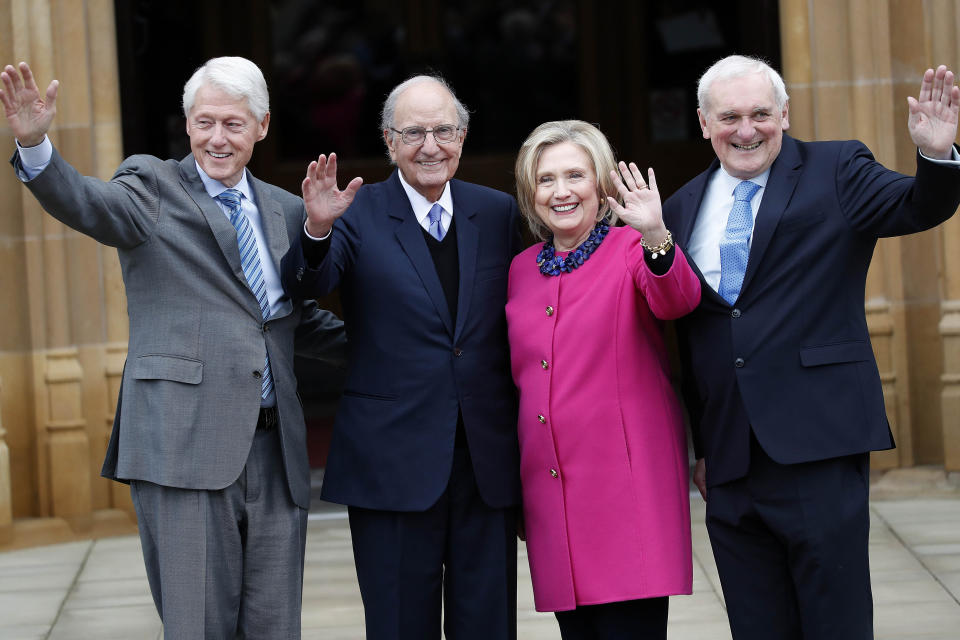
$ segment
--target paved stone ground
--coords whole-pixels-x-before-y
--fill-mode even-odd
[[[920,468],[875,475],[873,483],[872,524],[870,543],[877,640],[956,640],[960,635],[960,474],[945,475],[942,470]],[[46,639],[51,640],[160,640],[163,634],[147,586],[137,536],[123,536],[0,553],[0,640]],[[308,533],[303,615],[304,640],[356,640],[364,638],[362,607],[356,583],[348,527],[342,510],[324,506],[312,514]],[[716,571],[703,523],[704,504],[696,495],[692,499],[694,555],[694,595],[671,598],[669,640],[728,640],[730,636]],[[518,561],[519,587],[518,637],[522,640],[559,639],[554,616],[535,612],[525,552],[521,544]]]

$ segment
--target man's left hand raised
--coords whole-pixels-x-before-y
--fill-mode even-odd
[[[924,156],[933,159],[952,159],[952,147],[957,134],[958,122],[958,112],[960,112],[960,89],[954,83],[954,73],[944,65],[940,65],[936,70],[927,69],[923,77],[919,97],[907,97],[909,111],[908,128],[912,139]]]
[[[328,234],[335,220],[341,216],[348,207],[362,184],[362,178],[356,176],[342,192],[337,188],[337,160],[335,152],[328,157],[322,155],[308,166],[306,176],[302,184],[302,193],[307,215],[306,230],[312,237],[321,238]]]

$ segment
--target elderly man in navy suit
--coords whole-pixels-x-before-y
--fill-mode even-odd
[[[516,510],[519,488],[516,398],[510,374],[504,310],[508,267],[520,244],[517,203],[507,194],[454,179],[467,131],[468,113],[442,79],[418,75],[397,86],[385,101],[381,128],[388,152],[397,169],[386,181],[360,189],[357,177],[341,193],[336,186],[336,158],[322,156],[309,166],[303,189],[308,215],[300,243],[292,247],[283,262],[283,285],[298,299],[324,295],[339,285],[350,350],[346,387],[337,414],[322,497],[348,506],[359,584],[365,608],[367,639],[439,639],[442,607],[446,638],[496,640],[516,637]]]
[[[782,78],[762,61],[735,55],[716,62],[699,80],[698,112],[704,138],[710,139],[718,159],[664,203],[664,219],[701,275],[704,294],[699,308],[677,324],[697,460],[695,479],[707,502],[707,524],[735,639],[872,640],[872,600],[867,550],[868,534],[869,452],[893,447],[864,312],[865,279],[877,239],[927,230],[952,216],[960,199],[960,159],[954,146],[960,100],[953,73],[943,66],[925,71],[918,98],[909,98],[909,132],[919,151],[915,178],[883,168],[860,141],[802,142],[783,134],[789,127],[787,96]]]

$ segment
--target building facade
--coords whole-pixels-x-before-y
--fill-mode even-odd
[[[328,3],[258,0],[201,3],[195,12],[183,12],[195,49],[179,56],[165,78],[146,67],[149,45],[165,54],[181,40],[148,29],[161,21],[144,13],[146,5],[178,5],[118,0],[0,0],[0,65],[28,60],[42,87],[55,77],[62,81],[52,138],[56,146],[82,173],[108,179],[127,153],[186,154],[177,117],[180,88],[194,66],[215,55],[244,54],[263,66],[272,89],[274,116],[269,137],[257,147],[252,168],[257,176],[297,191],[309,153],[340,151],[342,174],[378,181],[388,172],[377,137],[375,109],[394,76],[435,64],[477,112],[458,176],[511,191],[513,154],[525,134],[539,121],[573,116],[599,123],[622,157],[655,166],[665,196],[706,165],[712,153],[696,127],[691,84],[710,61],[733,51],[764,55],[783,71],[790,97],[791,134],[803,139],[861,138],[886,166],[912,174],[915,152],[906,129],[907,96],[916,94],[923,69],[939,62],[960,68],[960,0],[742,0],[732,3],[733,18],[715,15],[710,2],[509,2],[483,15],[470,14],[462,2],[425,1]],[[0,336],[0,549],[134,530],[135,519],[127,487],[98,477],[109,436],[126,352],[127,324],[124,294],[116,252],[68,229],[45,213],[9,170],[0,170],[0,298],[7,300]],[[865,305],[897,449],[873,454],[874,468],[937,465],[960,472],[960,218],[916,236],[880,241],[869,277]],[[350,22],[344,16],[368,27],[292,81],[283,74],[305,51],[324,51],[323,35]],[[499,40],[474,42],[470,25],[491,19]],[[239,15],[239,44],[222,25],[222,15]],[[565,47],[547,46],[536,28],[546,24],[554,42],[565,33]],[[332,28],[298,31],[305,15]],[[0,123],[0,143],[12,154],[13,142],[5,122]],[[490,66],[505,79],[492,87],[485,74]],[[297,147],[302,139],[319,140],[317,150]],[[385,72],[386,63],[399,58],[409,63]],[[153,110],[161,100],[166,119],[154,119]],[[297,48],[281,46],[295,32]]]

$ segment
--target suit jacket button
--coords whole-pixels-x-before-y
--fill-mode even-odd
[[[453,352],[456,357],[458,357],[462,356],[462,350],[458,347],[456,348],[454,348]]]
[[[537,417],[540,423],[544,424],[546,423],[546,419],[544,415],[540,414],[539,413]]]
[[[262,372],[258,370],[254,370],[252,373],[254,378],[259,379],[262,377]]]
[[[741,317],[741,312],[738,308],[734,308],[731,312],[731,317],[735,319]]]
[[[545,370],[549,368],[549,365],[547,361],[545,360],[541,360],[541,368]]]
[[[745,363],[744,359],[742,358],[736,358],[734,364],[736,368],[740,368],[744,367]]]
[[[550,469],[550,475],[554,478],[558,478],[558,472],[554,469]]]
[[[302,267],[298,267],[296,273],[296,279],[301,282],[304,274],[304,268]]]
[[[553,315],[554,313],[554,309],[552,306],[548,306],[545,308],[545,312],[548,317]]]

